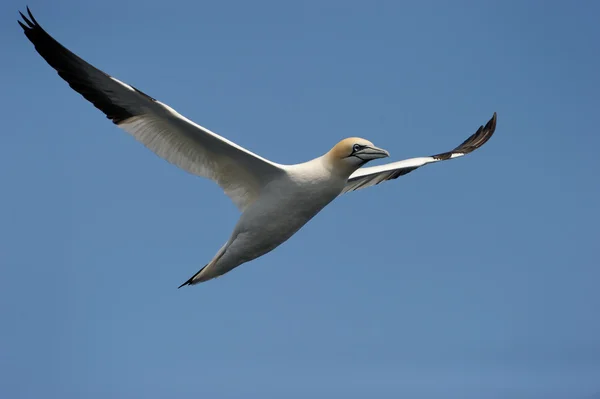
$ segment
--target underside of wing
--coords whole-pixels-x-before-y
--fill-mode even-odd
[[[57,73],[77,92],[101,111],[118,126],[125,130],[159,156],[193,174],[211,179],[221,186],[241,211],[257,198],[262,187],[283,171],[279,165],[261,157],[193,122],[178,113],[173,109],[132,86],[117,79],[96,68],[82,59],[60,44],[41,27],[27,7],[28,17],[22,14],[23,21],[19,23],[28,39],[32,42],[36,50]]]
[[[414,158],[378,166],[362,168],[353,173],[348,180],[343,192],[348,192],[376,185],[384,181],[392,180],[411,172],[420,167],[428,164],[455,158],[463,156],[483,146],[491,137],[495,131],[497,116],[495,112],[493,116],[485,126],[481,126],[478,130],[460,145],[451,151],[431,156],[425,157]]]

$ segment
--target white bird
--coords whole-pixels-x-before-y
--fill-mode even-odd
[[[71,87],[105,114],[113,122],[162,158],[193,174],[214,180],[233,201],[242,213],[230,237],[205,266],[180,286],[197,284],[220,276],[243,264],[271,251],[286,241],[328,204],[342,193],[368,187],[406,174],[424,165],[463,156],[482,146],[494,133],[496,125],[496,113],[489,122],[452,151],[426,157],[414,158],[379,166],[360,168],[369,161],[390,156],[387,151],[362,138],[353,137],[342,140],[327,153],[305,163],[285,165],[269,161],[216,134],[184,117],[167,105],[94,67],[61,45],[40,26],[27,7],[29,18],[20,13],[24,23],[18,22],[37,51]]]

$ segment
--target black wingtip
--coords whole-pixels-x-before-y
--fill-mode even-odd
[[[20,21],[18,21],[21,26],[25,29],[30,29],[32,24],[26,16],[20,11],[19,12],[19,13],[22,19],[28,26],[26,26]]]
[[[487,129],[491,130],[490,136],[494,133],[496,126],[497,117],[497,113],[495,112],[494,112],[492,117],[488,122],[486,125],[485,129]]]
[[[478,130],[453,150],[445,153],[434,155],[433,158],[440,160],[446,160],[452,158],[452,155],[457,154],[462,154],[464,155],[474,151],[482,146],[491,138],[495,131],[497,119],[497,114],[495,111],[492,117],[485,125],[480,126]]]
[[[35,25],[39,25],[35,18],[31,12],[28,6],[26,6],[26,9],[29,16]]]
[[[19,25],[27,32],[29,30],[33,29],[38,26],[39,26],[39,23],[37,22],[28,6],[26,8],[27,13],[29,17],[25,16],[20,10],[19,13],[20,15],[25,24],[18,20]]]

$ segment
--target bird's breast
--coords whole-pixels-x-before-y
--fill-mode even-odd
[[[343,186],[338,187],[330,182],[315,179],[309,182],[303,181],[282,181],[271,184],[251,206],[242,215],[236,230],[251,236],[258,252],[269,251],[288,239],[337,196]]]

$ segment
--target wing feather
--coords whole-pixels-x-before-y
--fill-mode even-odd
[[[497,115],[495,112],[492,117],[485,126],[481,126],[478,130],[461,144],[451,151],[442,153],[427,157],[412,158],[405,160],[377,166],[363,168],[359,169],[351,175],[343,191],[343,193],[360,189],[376,185],[384,181],[392,180],[411,172],[422,166],[433,163],[463,156],[474,151],[482,146],[491,138],[495,131]]]
[[[262,187],[283,171],[280,165],[263,158],[193,122],[178,113],[173,109],[132,86],[117,79],[96,68],[73,53],[58,42],[43,29],[27,7],[28,17],[20,13],[24,22],[18,21],[28,39],[32,42],[36,50],[57,73],[77,92],[101,111],[114,123],[130,134],[159,156],[193,174],[214,180],[242,211],[258,197]]]

